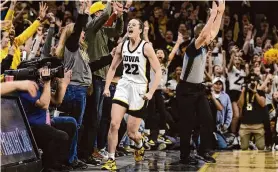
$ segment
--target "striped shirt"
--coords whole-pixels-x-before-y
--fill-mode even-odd
[[[195,44],[195,39],[193,39],[187,48],[184,57],[182,71],[180,79],[183,81],[191,83],[198,84],[202,83],[204,78],[204,74],[206,62],[206,51],[204,47],[202,47],[198,49],[196,49]]]

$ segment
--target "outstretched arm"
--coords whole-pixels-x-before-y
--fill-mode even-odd
[[[219,5],[217,9],[217,15],[213,23],[211,30],[211,40],[213,40],[217,35],[219,31],[223,15],[225,8],[225,0],[219,0],[218,3],[219,1]]]
[[[225,0],[219,0],[219,6],[216,5],[215,1],[213,1],[212,6],[211,14],[209,19],[208,19],[207,23],[196,40],[195,43],[196,50],[197,49],[204,45],[208,45],[217,35],[219,31],[223,14],[225,9]]]
[[[205,43],[209,44],[210,40],[212,40],[211,33],[213,23],[217,15],[217,6],[215,2],[213,1],[212,9],[210,15],[210,16],[206,24],[202,30],[200,34],[196,40],[195,43],[195,48],[198,49],[204,45],[205,45]]]
[[[172,50],[170,54],[169,53],[169,57],[168,64],[166,65],[170,65],[171,62],[175,56],[175,55],[178,50],[180,45],[183,41],[183,35],[180,33],[178,33],[178,38],[175,44],[175,45]]]

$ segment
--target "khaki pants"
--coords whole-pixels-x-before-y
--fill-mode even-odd
[[[240,127],[239,133],[241,141],[241,149],[243,150],[247,150],[249,146],[249,143],[251,135],[252,135],[255,137],[255,141],[256,147],[260,150],[264,150],[265,146],[265,138],[264,133],[265,135],[264,126],[263,124],[241,124]]]

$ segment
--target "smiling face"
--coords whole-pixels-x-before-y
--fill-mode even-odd
[[[213,89],[216,93],[220,93],[222,91],[223,87],[223,85],[221,81],[217,81],[214,85],[213,83]]]
[[[142,29],[143,29],[139,21],[135,19],[132,19],[128,24],[127,29],[127,33],[129,38],[133,38],[140,37],[141,32],[142,34]]]
[[[214,69],[214,75],[217,76],[221,76],[223,73],[223,68],[217,65],[216,65]]]
[[[9,33],[5,31],[3,32],[1,32],[1,38],[2,36],[1,41],[1,47],[3,48],[7,47],[10,40]]]
[[[258,47],[262,47],[262,42],[263,44],[261,37],[257,37],[256,40],[256,44]]]
[[[157,50],[156,53],[158,59],[161,64],[162,62],[165,57],[164,51],[162,50]]]
[[[186,28],[185,24],[180,24],[179,27],[178,32],[179,32],[183,35],[184,35],[187,29]]]

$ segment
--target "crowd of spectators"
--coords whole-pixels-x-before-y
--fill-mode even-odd
[[[23,2],[12,1],[1,4],[1,80],[6,69],[19,69],[22,61],[46,58],[57,58],[61,60],[65,69],[64,78],[50,78],[50,69],[43,67],[39,70],[42,77],[35,82],[28,81],[17,81],[13,87],[11,83],[2,83],[1,95],[16,89],[20,91],[20,96],[35,138],[39,148],[43,150],[43,165],[46,171],[50,169],[62,170],[87,169],[87,164],[100,165],[102,159],[108,159],[107,147],[107,137],[110,124],[112,99],[123,69],[121,65],[117,70],[110,87],[111,97],[103,96],[106,75],[118,42],[125,40],[126,26],[129,20],[133,18],[141,19],[144,23],[143,38],[152,43],[162,67],[163,78],[148,107],[148,114],[142,123],[139,131],[143,133],[150,150],[179,149],[179,134],[177,126],[179,119],[177,111],[176,92],[176,87],[179,82],[182,69],[183,58],[187,47],[194,36],[194,27],[199,23],[206,23],[210,10],[208,1],[196,2],[187,1],[183,2],[175,1],[140,1],[112,2],[108,0],[103,2],[77,1],[50,1],[45,3],[33,1]],[[278,32],[274,22],[269,20],[269,16],[255,13],[252,7],[256,2],[244,1],[236,4],[245,12],[239,13],[232,2],[227,3],[220,30],[216,39],[211,42],[207,49],[207,58],[204,82],[207,88],[206,94],[209,101],[215,124],[212,136],[214,140],[214,149],[226,150],[235,149],[246,149],[273,150],[278,143],[277,107],[278,103],[278,66],[277,62],[268,63],[264,58],[266,52],[272,49],[278,49]],[[119,140],[116,156],[123,156],[131,153],[133,144],[127,136],[125,118],[121,124],[118,136]],[[192,149],[198,149],[199,141],[199,126],[195,126],[192,136]],[[27,89],[21,85],[32,85]],[[25,90],[30,92],[21,92]]]

